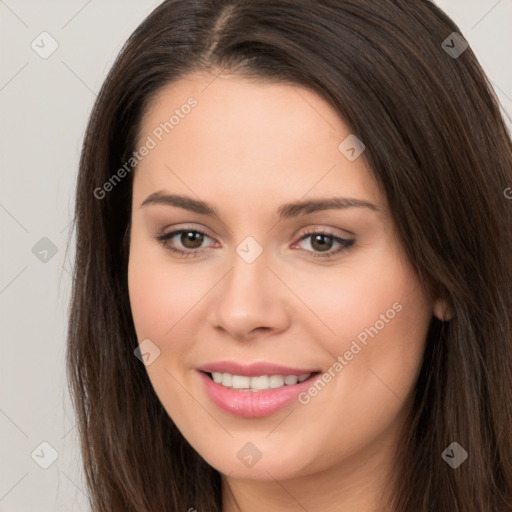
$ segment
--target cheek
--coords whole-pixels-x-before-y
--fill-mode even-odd
[[[373,339],[387,338],[391,347],[402,344],[411,345],[406,340],[423,339],[431,314],[418,278],[414,270],[399,248],[388,243],[382,243],[367,251],[362,251],[353,257],[349,257],[337,267],[319,267],[315,272],[289,273],[287,281],[313,314],[307,316],[312,335],[317,339],[320,334],[331,355],[337,355],[350,348],[351,341],[356,339],[361,341],[360,345],[365,346],[363,342]]]
[[[341,355],[343,369],[338,365],[331,371],[336,375],[344,375],[336,380],[334,386],[347,405],[352,400],[355,412],[364,400],[371,402],[380,396],[383,400],[394,395],[404,400],[413,386],[421,366],[427,330],[432,314],[419,280],[414,270],[397,248],[383,248],[368,255],[368,259],[348,260],[346,265],[336,272],[326,272],[324,277],[319,273],[314,278],[315,293],[309,292],[308,303],[322,321],[311,322],[311,335],[331,360],[331,369]],[[309,283],[313,287],[313,277]],[[306,287],[300,292],[306,293]]]
[[[146,337],[164,338],[187,312],[188,309],[204,295],[206,286],[204,278],[195,272],[185,271],[183,266],[170,264],[166,253],[155,244],[145,247],[134,242],[131,248],[128,269],[128,283],[130,302],[135,326],[139,340]]]
[[[362,289],[360,297],[362,306],[359,310],[355,305],[350,310],[357,323],[351,323],[350,330],[346,339],[350,346],[345,346],[352,360],[343,371],[357,392],[354,396],[354,411],[364,403],[373,405],[376,415],[383,418],[391,418],[405,402],[408,396],[413,389],[421,366],[427,333],[432,314],[417,276],[411,266],[400,258],[393,258],[382,268],[368,276],[370,279]],[[358,352],[352,357],[351,352]]]
[[[337,447],[325,455],[333,463],[340,457],[348,456],[377,438],[400,420],[403,409],[414,387],[421,364],[431,312],[415,272],[404,260],[392,252],[383,252],[379,257],[375,252],[372,266],[365,262],[359,267],[359,262],[336,280],[331,278],[316,284],[324,290],[323,301],[317,300],[316,305],[322,319],[336,334],[330,334],[318,321],[312,336],[316,335],[317,345],[330,355],[324,375],[326,384],[317,390],[310,388],[309,395],[303,397],[306,410],[312,411],[309,417],[319,413],[325,420],[324,437],[337,440]],[[322,441],[315,436],[313,451],[322,449]],[[314,433],[314,426],[309,430],[305,420],[303,436]],[[348,419],[342,425],[339,418]]]
[[[193,304],[197,302],[200,285],[199,280],[193,273],[181,271],[179,265],[171,265],[162,259],[162,255],[147,246],[134,241],[130,251],[130,257],[128,267],[128,284],[131,309],[138,342],[148,339],[158,347],[159,355],[145,368],[158,397],[173,419],[186,417],[185,412],[190,405],[188,395],[184,395],[177,381],[181,381],[181,372],[185,364],[185,355],[191,339],[184,331],[187,325],[187,313]]]

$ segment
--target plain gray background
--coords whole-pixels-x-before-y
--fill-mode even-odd
[[[65,255],[70,220],[72,215],[78,160],[87,119],[97,92],[122,45],[133,30],[161,1],[94,0],[40,1],[0,0],[0,120],[0,209],[1,243],[0,296],[2,344],[0,400],[0,512],[88,511],[73,413],[68,397],[64,365],[65,341],[73,250],[72,244],[67,259]],[[486,71],[500,99],[507,125],[511,130],[512,102],[512,0],[438,0],[437,4],[456,22]],[[40,55],[50,51],[53,43],[59,46],[47,59]]]

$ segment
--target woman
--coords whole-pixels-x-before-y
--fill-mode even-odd
[[[512,322],[512,214],[506,191],[512,184],[512,147],[492,88],[456,25],[430,1],[321,0],[317,1],[170,0],[160,5],[132,34],[107,77],[92,112],[83,147],[76,198],[77,247],[67,355],[71,391],[79,422],[83,459],[93,511],[195,510],[200,511],[303,510],[422,511],[512,511]]]

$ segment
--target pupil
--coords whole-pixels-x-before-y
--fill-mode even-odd
[[[331,243],[325,243],[325,239],[330,239],[330,235],[325,235],[319,234],[313,237],[312,245],[315,249],[319,249],[323,251],[330,249],[332,245],[332,241],[331,239]],[[319,247],[315,247],[316,242],[320,242],[320,243]]]
[[[202,234],[197,232],[184,232],[181,236],[181,241],[185,247],[190,248],[196,248],[201,246],[202,240]],[[188,244],[191,243],[191,245]]]

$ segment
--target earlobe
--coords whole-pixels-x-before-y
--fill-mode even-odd
[[[448,321],[452,319],[454,315],[453,308],[449,305],[447,300],[443,299],[437,299],[434,303],[433,309],[433,313],[439,320],[444,321]]]

